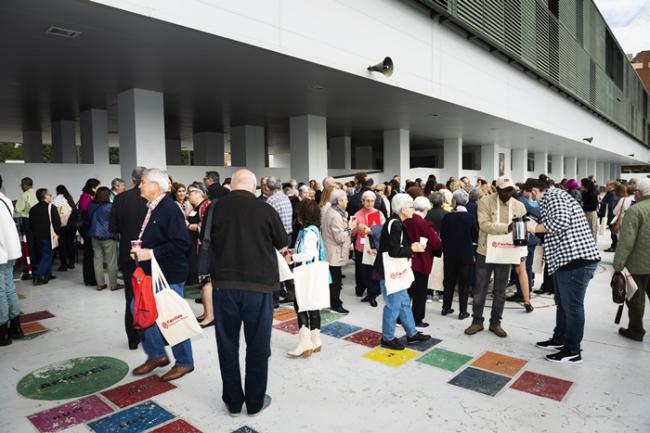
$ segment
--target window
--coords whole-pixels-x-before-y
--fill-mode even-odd
[[[481,170],[481,146],[463,146],[462,163],[462,170]]]
[[[606,74],[612,79],[619,89],[623,90],[623,70],[624,62],[622,53],[616,44],[615,40],[611,33],[607,30],[606,37],[606,53]]]
[[[549,174],[553,172],[553,167],[552,158],[549,154],[547,160],[547,169],[546,174]]]
[[[535,154],[532,152],[527,152],[527,171],[530,172],[534,172],[535,170]]]
[[[119,152],[119,147],[109,147],[109,164],[118,164],[120,163]]]

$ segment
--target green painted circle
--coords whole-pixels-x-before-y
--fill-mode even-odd
[[[60,400],[74,398],[94,393],[107,388],[120,381],[129,371],[128,364],[118,359],[110,357],[81,357],[53,363],[32,372],[21,379],[17,386],[18,393],[27,398],[41,400]]]

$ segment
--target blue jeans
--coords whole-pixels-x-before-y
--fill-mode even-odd
[[[149,360],[157,359],[167,355],[163,339],[157,324],[155,324],[144,330],[142,344],[144,350]],[[182,367],[189,367],[193,366],[193,358],[192,353],[191,340],[188,339],[171,347],[176,362],[175,365]],[[182,297],[184,283],[170,283],[170,287]]]
[[[50,239],[38,239],[38,243],[40,248],[40,260],[37,268],[35,273],[35,277],[42,280],[47,279],[52,276],[52,264],[53,256]]]
[[[559,270],[554,274],[556,313],[556,325],[554,332],[553,339],[560,344],[562,344],[569,350],[575,352],[581,351],[580,344],[583,337],[585,320],[584,307],[584,300],[587,287],[594,274],[597,264],[593,263],[573,270]]]
[[[236,289],[213,288],[213,301],[215,321],[215,332],[218,351],[219,363],[223,386],[222,399],[232,413],[240,413],[245,402],[249,414],[257,413],[262,409],[267,387],[268,371],[268,359],[271,354],[270,343],[273,319],[273,301],[272,294]],[[242,323],[243,323],[246,346],[245,384],[242,390],[239,356],[239,342]]]
[[[15,285],[13,279],[13,269],[14,261],[10,260],[4,264],[0,264],[0,326],[10,320],[20,315],[20,306],[18,297],[17,297]]]
[[[385,305],[383,310],[382,325],[382,332],[384,340],[391,340],[395,338],[395,332],[398,316],[408,336],[414,336],[417,332],[414,319],[407,290],[402,290],[398,292],[388,295],[386,289],[385,280],[379,280],[381,291]]]

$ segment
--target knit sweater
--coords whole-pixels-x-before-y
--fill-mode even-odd
[[[619,235],[619,240],[614,259],[614,270],[621,271],[625,266],[631,274],[650,274],[650,231],[650,196],[647,196],[632,206],[625,213]]]

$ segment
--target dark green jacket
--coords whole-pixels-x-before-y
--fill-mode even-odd
[[[614,270],[621,271],[625,266],[631,274],[650,274],[650,196],[646,196],[632,206],[625,212],[619,236],[619,242],[617,246],[614,261]]]

